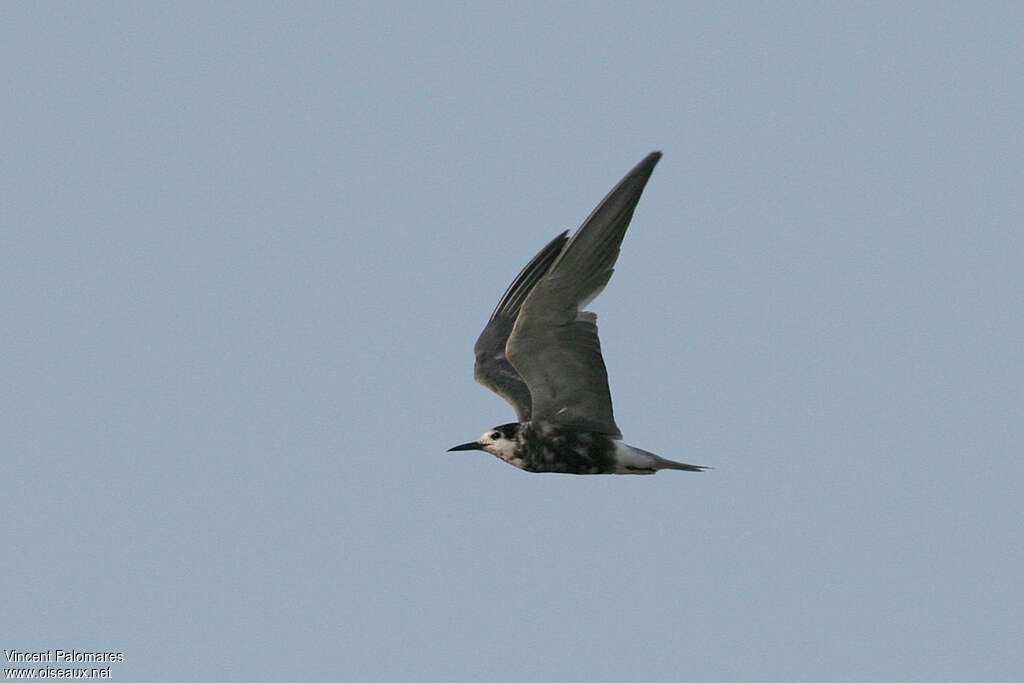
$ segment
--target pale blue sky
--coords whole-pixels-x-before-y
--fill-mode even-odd
[[[0,648],[124,651],[114,680],[892,681],[1011,680],[1019,676],[1024,604],[1020,483],[1024,400],[1022,240],[1024,12],[1017,3],[682,3],[280,4],[8,3],[0,29],[4,83],[0,158],[5,390],[0,395],[4,604]],[[509,406],[472,381],[472,342],[517,269],[558,231],[575,228],[618,179],[652,148],[665,151],[636,213],[612,282],[596,303],[618,421],[630,444],[715,470],[643,477],[528,475],[483,454],[444,451],[514,417]]]

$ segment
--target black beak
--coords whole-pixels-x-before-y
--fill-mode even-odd
[[[478,442],[474,441],[475,442],[471,442],[459,445],[453,447],[448,449],[449,452],[454,451],[479,450],[483,450],[483,446]]]

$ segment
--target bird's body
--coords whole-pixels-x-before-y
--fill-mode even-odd
[[[661,154],[655,151],[639,163],[601,202],[570,240],[564,232],[543,248],[518,275],[503,296],[476,343],[475,379],[509,401],[520,420],[493,428],[476,440],[448,450],[484,450],[525,471],[582,474],[649,474],[661,469],[700,471],[705,468],[672,461],[623,443],[613,415],[606,373],[597,333],[596,316],[583,308],[598,295],[610,279],[621,242],[644,187]]]
[[[700,471],[702,467],[674,462],[626,444],[622,441],[597,432],[583,431],[548,423],[531,421],[523,423],[509,423],[495,428],[476,441],[451,450],[485,450],[514,466],[530,472],[548,472],[578,474],[651,474],[660,469],[676,469]]]

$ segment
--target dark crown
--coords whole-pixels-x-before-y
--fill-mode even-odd
[[[507,439],[514,440],[516,437],[520,429],[520,423],[512,422],[514,423],[508,423],[495,427],[492,431],[500,432],[503,437]]]

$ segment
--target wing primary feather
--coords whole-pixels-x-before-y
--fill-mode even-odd
[[[507,359],[529,389],[532,418],[619,437],[620,433],[614,419],[606,369],[602,358],[595,316],[583,308],[600,293],[611,277],[620,245],[648,179],[661,156],[661,152],[652,152],[633,168],[602,200],[560,251],[556,259],[532,287],[522,303],[506,345]]]
[[[514,408],[519,421],[524,422],[531,418],[532,410],[530,392],[522,378],[506,358],[506,343],[522,304],[534,287],[546,273],[568,240],[568,231],[564,231],[542,248],[520,272],[505,292],[478,338],[474,348],[475,357],[474,374],[477,381],[503,398]]]
[[[520,272],[506,290],[493,312],[490,319],[501,317],[514,319],[518,314],[521,305],[535,285],[548,270],[559,255],[568,240],[568,231],[563,231],[546,245]]]

